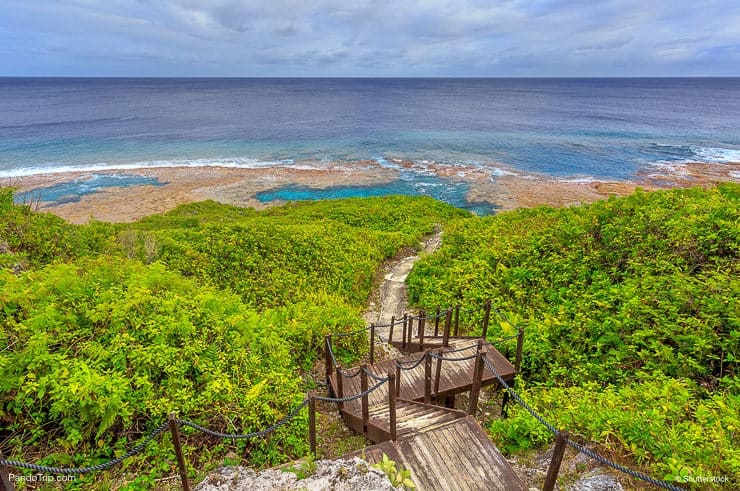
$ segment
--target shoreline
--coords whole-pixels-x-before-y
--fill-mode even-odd
[[[433,162],[415,162],[394,159],[385,165],[376,161],[334,162],[304,162],[266,167],[241,168],[213,166],[191,167],[156,167],[64,172],[0,179],[0,186],[13,186],[21,193],[79,179],[87,179],[99,175],[124,174],[158,179],[159,185],[136,185],[128,187],[106,187],[90,194],[80,196],[79,200],[59,204],[41,202],[31,203],[37,210],[51,212],[73,223],[85,223],[91,219],[122,223],[134,221],[148,215],[166,212],[181,204],[209,199],[226,204],[261,209],[285,203],[281,201],[260,202],[256,197],[258,193],[291,186],[319,189],[347,186],[382,186],[398,180],[403,172],[434,176],[467,185],[467,202],[492,204],[500,211],[544,205],[567,206],[591,202],[614,195],[619,196],[630,194],[638,187],[650,190],[697,186],[712,186],[722,182],[740,182],[740,162],[658,164],[642,170],[631,180],[603,180],[588,178],[559,179],[549,176],[526,173],[498,164],[493,167],[439,165]]]

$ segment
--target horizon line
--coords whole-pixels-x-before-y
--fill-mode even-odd
[[[389,80],[396,79],[443,79],[476,80],[499,79],[538,79],[549,80],[558,79],[562,80],[571,79],[729,79],[740,78],[740,75],[621,75],[615,76],[605,75],[583,76],[264,76],[231,76],[215,75],[211,76],[199,75],[0,75],[0,79],[324,79],[328,80],[333,79],[385,79]]]

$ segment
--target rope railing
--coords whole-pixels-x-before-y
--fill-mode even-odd
[[[327,352],[330,356],[330,359],[334,368],[338,366],[331,342],[327,342],[326,344],[326,348]]]
[[[339,398],[331,397],[318,396],[314,396],[315,399],[319,401],[333,403],[340,403],[353,401],[361,398],[373,392],[389,381],[388,377],[384,380],[379,382],[375,385],[371,387],[364,391],[354,395]]]
[[[310,437],[312,449],[315,454],[315,406],[313,401],[334,402],[349,402],[365,397],[389,382],[390,377],[381,378],[368,370],[360,368],[355,374],[363,372],[380,382],[364,391],[354,395],[340,398],[317,396],[307,397],[280,420],[268,427],[258,431],[244,434],[238,434],[224,433],[212,430],[189,420],[175,418],[173,413],[169,421],[162,424],[154,430],[136,446],[121,456],[103,463],[91,466],[76,468],[68,468],[48,466],[8,459],[0,459],[0,466],[24,469],[51,474],[74,475],[86,474],[91,472],[107,470],[138,454],[153,440],[164,431],[168,429],[173,432],[173,442],[177,454],[179,468],[183,489],[190,490],[179,440],[178,429],[184,426],[210,436],[222,439],[239,440],[263,437],[274,432],[294,419],[306,406],[310,406]]]
[[[301,410],[307,406],[310,398],[306,398],[297,406],[293,409],[282,419],[269,427],[262,430],[246,434],[227,434],[214,431],[199,425],[189,420],[177,419],[177,423],[182,426],[186,426],[213,437],[236,440],[239,439],[250,439],[264,436],[273,432],[279,428],[289,423]]]
[[[478,346],[478,342],[476,341],[475,343],[462,347],[451,349],[453,348],[446,348],[445,351],[446,354],[459,352],[469,350]]]
[[[384,382],[388,381],[390,379],[387,377],[382,377],[375,374],[369,370],[364,366],[360,367],[360,370],[364,371],[366,375],[367,375],[371,378],[377,381]]]
[[[443,312],[437,315],[414,316],[409,315],[407,319],[414,320],[418,320],[423,318],[424,319],[428,321],[430,320],[441,319],[445,318],[447,312]]]
[[[499,320],[507,323],[513,326],[516,330],[520,330],[520,327],[516,324],[514,323],[508,318],[501,313],[499,309],[498,309],[493,305],[491,305],[491,309],[496,315],[499,319]]]
[[[674,485],[651,477],[645,474],[626,467],[612,461],[566,438],[565,442],[574,449],[616,470],[659,487],[673,491],[682,491],[682,489]],[[510,396],[529,412],[532,416],[545,426],[555,435],[561,433],[557,428],[542,417],[513,390],[500,375],[492,363],[484,357],[483,361],[486,366],[496,377],[499,383],[508,392]]]
[[[459,357],[447,358],[439,354],[434,353],[430,351],[429,354],[430,357],[435,359],[444,361],[457,362],[468,361],[474,359],[479,355],[477,353],[464,357]]]
[[[337,368],[339,372],[344,378],[351,379],[357,376],[362,372],[362,368],[357,368],[357,369],[354,373],[350,374],[350,372],[342,370],[341,368],[337,367]]]
[[[492,341],[488,342],[493,345],[505,342],[510,340],[515,339],[520,335],[518,334],[519,333],[508,336]]]
[[[129,458],[138,454],[145,448],[147,444],[168,428],[169,424],[167,421],[153,431],[140,443],[120,457],[112,459],[104,463],[86,467],[78,468],[65,468],[45,466],[29,463],[12,460],[0,460],[0,466],[19,468],[27,469],[52,474],[76,475],[105,470],[115,466],[121,463]]]
[[[147,445],[165,431],[169,429],[172,433],[183,489],[189,490],[186,470],[179,441],[179,428],[186,427],[215,438],[234,440],[245,440],[263,437],[290,423],[304,408],[309,407],[309,437],[312,453],[316,453],[315,401],[341,404],[363,398],[363,418],[367,412],[367,396],[389,382],[394,389],[389,392],[394,392],[401,386],[393,383],[392,372],[387,378],[375,374],[364,365],[352,373],[344,370],[338,365],[329,334],[326,339],[327,362],[332,364],[338,376],[350,379],[363,374],[362,391],[358,394],[342,397],[307,396],[280,420],[261,430],[243,434],[218,432],[186,419],[178,419],[171,413],[169,421],[156,428],[131,449],[121,456],[96,465],[76,468],[54,467],[7,459],[0,454],[0,467],[11,467],[52,474],[77,475],[109,469],[142,452]],[[492,362],[479,350],[468,356],[449,357],[450,354],[466,351],[480,346],[480,340],[472,344],[452,349],[446,348],[440,352],[426,351],[418,359],[395,360],[395,366],[399,372],[413,370],[427,360],[427,372],[431,366],[431,359],[438,359],[438,372],[441,362],[462,362],[479,358],[475,377],[479,385],[484,365],[493,374],[508,396],[512,398],[540,423],[556,436],[556,449],[562,458],[562,449],[567,445],[602,464],[635,478],[672,491],[682,491],[677,486],[651,477],[612,461],[568,438],[566,432],[560,431],[532,408],[506,381],[501,376]],[[361,333],[380,327],[389,327],[406,322],[400,319],[385,325],[373,325],[354,331],[332,335],[339,338]],[[406,316],[415,321],[419,319],[432,320],[450,315],[448,310],[443,314],[428,316]],[[522,330],[518,329],[519,333],[491,342],[493,344],[505,342],[522,336]],[[510,322],[488,301],[485,309],[491,308],[502,321]],[[550,464],[554,471],[553,484],[559,468],[559,459],[556,464]],[[367,389],[367,376],[378,382]],[[474,309],[462,309],[457,305],[457,312],[472,312]],[[431,392],[428,386],[424,392]],[[340,383],[339,396],[342,396]]]
[[[140,443],[120,457],[96,465],[78,468],[67,468],[46,466],[13,460],[0,460],[0,466],[20,468],[53,474],[74,475],[85,474],[97,471],[107,470],[140,453],[146,446],[150,442],[170,426],[170,422],[165,422],[153,431]],[[246,434],[227,434],[214,431],[188,420],[180,419],[175,419],[178,426],[186,426],[213,437],[224,439],[250,439],[264,436],[287,424],[304,408],[308,405],[310,399],[306,398],[297,406],[288,413],[284,418],[265,429]]]
[[[407,371],[412,370],[416,368],[426,359],[427,354],[426,352],[417,360],[410,360],[402,361],[396,360],[396,367],[402,370]],[[402,365],[408,363],[413,363],[413,365],[408,367]]]

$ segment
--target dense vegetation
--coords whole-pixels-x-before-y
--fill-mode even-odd
[[[491,297],[505,319],[500,328],[510,332],[514,323],[526,329],[523,372],[517,387],[536,408],[557,426],[593,441],[662,478],[676,476],[726,476],[732,483],[740,482],[740,327],[738,305],[740,286],[740,186],[727,184],[711,190],[695,189],[645,193],[564,209],[543,207],[476,219],[462,219],[447,226],[441,251],[418,262],[409,278],[410,296],[421,308],[460,302],[465,308]],[[495,438],[507,452],[530,448],[551,439],[547,430],[517,406],[508,419],[496,421],[490,428]],[[502,333],[493,331],[488,335],[492,340]]]
[[[401,248],[414,245],[438,225],[468,214],[430,199],[397,197],[292,204],[262,212],[205,202],[183,206],[171,212],[126,225],[98,223],[75,227],[50,214],[33,213],[28,207],[13,205],[11,190],[0,190],[0,345],[7,347],[0,351],[0,444],[7,456],[54,465],[81,466],[99,463],[120,454],[167,418],[169,411],[222,431],[250,432],[271,425],[301,401],[313,381],[303,375],[319,354],[325,333],[353,330],[362,325],[360,313],[378,265]],[[82,488],[120,486],[127,470],[138,476],[129,483],[132,488],[154,486],[154,479],[174,470],[174,457],[167,434],[160,443],[151,443],[144,454],[124,463],[124,470],[89,475],[71,485]],[[273,464],[306,452],[306,412],[271,438],[238,444],[238,451],[254,465]],[[231,448],[217,441],[198,442],[199,435],[192,435],[188,451],[190,464],[200,469],[220,463]],[[362,339],[351,339],[339,354],[349,357],[362,348]]]
[[[646,193],[565,209],[544,207],[479,218],[429,199],[396,197],[292,204],[259,212],[204,201],[122,226],[97,222],[80,227],[12,203],[12,192],[0,189],[0,349],[0,445],[7,456],[55,465],[88,466],[119,454],[161,423],[170,411],[223,431],[253,431],[273,423],[301,401],[312,380],[304,375],[320,353],[323,334],[357,329],[374,273],[383,260],[442,224],[445,230],[443,249],[417,263],[409,278],[411,301],[432,311],[436,305],[478,306],[487,298],[493,298],[500,330],[510,334],[516,324],[526,329],[524,365],[516,388],[550,421],[582,438],[600,443],[602,451],[661,478],[672,475],[726,476],[733,482],[740,481],[740,331],[738,311],[740,228],[740,186],[728,184],[712,190],[696,189]],[[70,487],[119,487],[129,472],[132,489],[154,485],[154,479],[173,472],[174,456],[167,435],[121,469],[86,476]],[[274,463],[305,453],[305,413],[270,439],[238,444],[236,450],[254,465]],[[494,422],[489,430],[504,451],[517,452],[550,441],[549,432],[519,407],[511,407],[509,419]],[[189,436],[189,463],[198,470],[222,462],[233,446]],[[363,348],[360,337],[339,348],[340,355],[349,358]],[[491,340],[503,334],[491,328]]]

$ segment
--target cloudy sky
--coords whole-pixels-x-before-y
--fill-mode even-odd
[[[241,0],[0,0],[0,76],[491,76],[740,76],[740,0]]]

